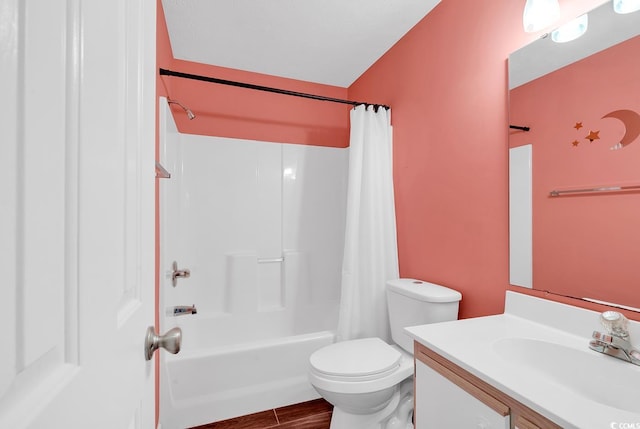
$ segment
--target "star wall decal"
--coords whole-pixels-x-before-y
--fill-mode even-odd
[[[582,122],[576,122],[574,126],[575,129],[578,130],[583,127]]]
[[[590,133],[584,138],[590,140],[590,142],[592,142],[597,139],[600,139],[599,134],[599,130],[597,131],[590,131]]]
[[[576,147],[579,145],[579,141],[578,140],[574,140],[572,143],[573,146]]]

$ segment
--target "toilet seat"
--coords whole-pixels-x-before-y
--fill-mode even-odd
[[[313,353],[310,358],[309,380],[314,387],[328,391],[346,393],[363,393],[377,391],[391,387],[412,375],[414,367],[413,356],[409,354],[395,345],[390,345],[378,338],[367,338],[341,342],[326,346]]]
[[[317,374],[330,379],[344,381],[358,381],[373,380],[384,377],[398,369],[402,356],[400,352],[378,338],[366,338],[336,343],[323,348],[312,354],[310,361],[313,370]]]

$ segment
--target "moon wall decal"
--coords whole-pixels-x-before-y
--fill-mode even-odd
[[[614,150],[620,149],[631,143],[640,136],[640,114],[631,110],[617,110],[607,114],[602,118],[615,118],[621,121],[625,127],[625,133],[620,141],[609,149]]]

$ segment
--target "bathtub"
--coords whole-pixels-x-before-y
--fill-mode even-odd
[[[307,378],[309,356],[316,350],[335,341],[335,333],[330,330],[313,333],[297,335],[229,346],[200,348],[188,347],[176,355],[162,354],[163,363],[161,367],[161,389],[160,420],[163,429],[181,429],[319,398]]]

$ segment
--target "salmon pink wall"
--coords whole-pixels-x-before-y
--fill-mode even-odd
[[[608,113],[622,109],[640,112],[640,55],[640,36],[625,42],[514,89],[510,93],[512,121],[532,127],[530,133],[513,133],[510,144],[514,146],[531,143],[533,148],[533,273],[534,287],[572,296],[581,296],[621,303],[640,308],[640,266],[640,229],[636,226],[640,215],[640,199],[637,192],[580,195],[557,198],[548,197],[551,189],[574,189],[631,184],[640,184],[640,137],[618,150],[610,150],[627,133],[637,136],[640,131],[640,118],[626,123],[614,118],[602,118]],[[598,139],[589,140],[592,131],[598,133]]]
[[[196,119],[189,120],[181,109],[174,105],[172,109],[179,130],[184,133],[312,145],[336,147],[347,147],[349,138],[348,117],[349,106],[345,105],[204,82],[173,77],[163,76],[160,81],[169,85],[168,95],[191,109],[196,115]],[[347,96],[346,88],[317,84],[180,60],[173,60],[167,68],[182,72],[307,93],[343,99]]]
[[[366,99],[391,105],[394,130],[394,160],[400,270],[402,276],[419,278],[439,283],[458,290],[464,295],[459,312],[462,318],[503,312],[505,291],[508,287],[508,164],[507,59],[509,54],[540,35],[524,33],[522,27],[523,0],[444,0],[348,89],[351,99]],[[592,7],[601,1],[561,0],[562,22]]]

